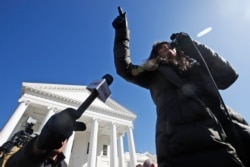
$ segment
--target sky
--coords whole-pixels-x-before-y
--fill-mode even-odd
[[[136,152],[149,152],[155,155],[155,133],[156,111],[148,90],[142,88],[127,82],[116,74],[113,59],[113,50],[114,30],[111,23],[118,14],[117,6],[121,6],[127,14],[128,24],[131,35],[130,47],[131,51],[131,58],[134,64],[141,64],[148,57],[154,41],[169,41],[172,33],[181,32],[186,32],[194,39],[206,44],[231,63],[239,75],[238,80],[227,89],[220,92],[225,104],[230,106],[250,122],[249,106],[250,82],[249,72],[250,68],[250,57],[249,53],[250,45],[250,0],[209,0],[205,1],[195,0],[149,0],[145,1],[125,0],[41,0],[0,0],[0,74],[1,78],[0,91],[0,127],[1,129],[17,107],[21,92],[22,82],[50,83],[59,84],[86,85],[106,74],[112,75],[115,81],[109,86],[112,93],[110,97],[137,115],[134,124],[134,138]],[[128,151],[126,144],[124,150]]]

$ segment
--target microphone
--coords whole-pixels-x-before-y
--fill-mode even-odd
[[[81,116],[90,105],[95,99],[95,98],[99,97],[100,100],[104,102],[105,102],[110,95],[111,95],[111,90],[110,92],[109,86],[113,81],[113,77],[109,74],[107,74],[103,76],[102,79],[94,81],[90,84],[87,87],[87,89],[91,91],[91,93],[85,101],[81,104],[77,110],[78,112],[78,118],[82,117]]]
[[[178,45],[178,40],[180,35],[177,34],[179,33],[173,33],[170,37],[170,38],[172,41],[171,43],[170,41],[170,45],[172,48],[176,48]]]

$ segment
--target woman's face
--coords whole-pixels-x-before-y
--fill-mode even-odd
[[[162,43],[158,50],[158,56],[163,57],[161,58],[166,58],[171,59],[175,57],[176,57],[176,50],[175,48],[171,48],[167,43],[163,43],[163,45]]]

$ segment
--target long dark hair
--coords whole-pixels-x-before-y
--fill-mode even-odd
[[[155,68],[160,65],[167,65],[174,66],[180,72],[184,72],[189,70],[194,62],[194,59],[190,58],[189,56],[184,53],[184,51],[178,50],[177,52],[177,56],[171,57],[164,57],[164,58],[159,56],[158,53],[159,48],[160,50],[161,45],[166,44],[170,46],[168,47],[171,47],[169,43],[165,41],[161,42],[155,42],[152,48],[151,53],[149,57],[146,62],[151,62],[151,63],[154,67]],[[176,48],[171,48],[174,49]]]

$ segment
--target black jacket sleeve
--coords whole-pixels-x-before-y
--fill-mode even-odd
[[[46,153],[42,154],[35,154],[33,151],[33,146],[35,142],[36,138],[33,138],[32,140],[27,143],[17,152],[10,157],[6,163],[5,167],[26,167],[41,167],[41,166],[45,160],[48,156],[50,152],[48,150]]]
[[[185,45],[182,46],[183,51],[189,56],[195,59],[202,64],[205,69],[205,66],[208,67],[209,71],[211,74],[216,84],[219,89],[226,89],[236,81],[238,77],[238,74],[231,64],[225,59],[216,52],[207,46],[197,41],[193,40],[191,41]]]
[[[133,72],[131,71],[141,69],[139,65],[136,65],[132,64],[130,54],[129,42],[130,40],[130,31],[127,29],[119,29],[115,31],[114,47],[113,49],[114,57],[114,61],[117,74],[119,75],[126,80],[130,82],[145,88],[149,88],[149,83],[150,73],[152,72],[146,71],[141,72],[137,75],[133,75]]]

